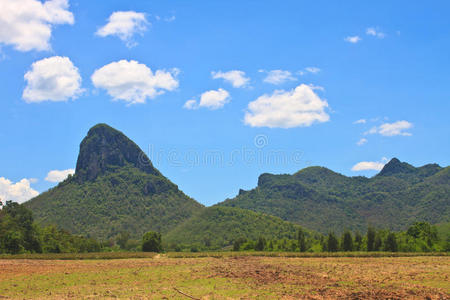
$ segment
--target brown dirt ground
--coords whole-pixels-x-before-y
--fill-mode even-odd
[[[136,259],[77,261],[45,260],[0,260],[0,298],[31,299],[102,298],[151,299],[189,299],[173,290],[177,288],[188,294],[200,299],[367,299],[450,299],[450,257],[356,258],[297,258],[263,257],[209,258],[193,258],[177,259],[160,256],[153,259]],[[63,281],[68,275],[79,276],[73,278],[89,278],[88,286],[66,285],[58,286],[58,280]],[[40,283],[42,275],[55,281],[55,287],[41,287]],[[111,282],[115,272],[123,272],[118,275],[125,276],[123,283]],[[133,284],[132,292],[125,293],[122,288]],[[149,291],[145,280],[151,281],[153,289]]]

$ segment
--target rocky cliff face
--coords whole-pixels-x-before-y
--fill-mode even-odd
[[[151,162],[142,150],[132,141],[121,132],[105,124],[98,124],[90,129],[87,135],[80,144],[80,150],[77,162],[75,176],[79,182],[95,180],[98,176],[114,170],[118,167],[124,166],[128,164],[133,166],[146,173],[156,175],[161,175],[153,166]]]

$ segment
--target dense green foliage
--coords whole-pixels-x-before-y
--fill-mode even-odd
[[[83,237],[73,235],[63,230],[58,229],[54,226],[40,227],[33,222],[32,212],[23,206],[13,202],[7,201],[6,204],[0,212],[0,253],[8,253],[12,254],[25,253],[43,253],[96,252],[100,251],[100,244],[92,239],[87,239]]]
[[[442,168],[435,164],[426,165],[419,168],[401,162],[396,159],[392,159],[377,176],[371,178],[361,177],[347,177],[322,167],[310,167],[302,170],[292,175],[282,175],[262,174],[259,178],[257,187],[249,191],[241,191],[236,198],[226,200],[218,205],[222,206],[237,207],[273,215],[323,233],[333,230],[341,234],[345,228],[362,231],[370,224],[379,227],[387,227],[392,230],[403,230],[417,220],[423,220],[431,223],[448,222],[450,218],[450,167]]]
[[[113,238],[121,232],[127,232],[134,238],[141,238],[144,233],[151,230],[165,232],[189,217],[202,206],[184,194],[172,183],[164,177],[145,173],[131,166],[127,165],[107,174],[98,177],[93,181],[87,181],[79,184],[74,177],[68,179],[52,189],[25,203],[28,208],[32,209],[36,219],[41,224],[55,224],[73,233],[81,234],[99,239],[106,239]]]
[[[159,233],[150,231],[150,232],[145,233],[142,240],[142,251],[145,252],[161,252],[162,250],[161,234]]]
[[[407,231],[393,232],[389,230],[377,229],[369,227],[365,236],[363,237],[357,232],[353,234],[349,231],[345,231],[339,238],[335,233],[330,233],[326,236],[316,233],[305,232],[303,229],[299,229],[298,235],[298,239],[267,239],[263,237],[252,240],[239,239],[237,244],[234,245],[233,250],[236,251],[251,250],[258,251],[283,251],[316,252],[335,252],[342,251],[347,252],[354,251],[358,252],[362,251],[375,252],[373,251],[398,252],[441,252],[450,251],[448,240],[450,239],[450,231],[443,232],[442,239],[437,232],[437,227],[425,222],[415,222]]]
[[[175,244],[178,248],[186,248],[190,249],[193,244],[197,250],[206,249],[220,249],[231,245],[240,238],[249,239],[257,239],[261,236],[269,238],[275,238],[279,239],[284,238],[291,239],[296,237],[298,226],[275,217],[247,210],[235,208],[213,206],[203,209],[202,211],[178,226],[168,233],[163,236],[163,242],[170,249],[175,250]]]
[[[25,203],[26,207],[30,208],[39,224],[56,224],[60,227],[72,233],[81,234],[103,240],[116,238],[121,232],[129,233],[131,238],[140,239],[144,233],[151,230],[164,233],[190,217],[203,206],[187,196],[174,184],[162,175],[151,164],[147,157],[134,143],[121,133],[105,125],[101,124],[92,128],[81,144],[76,173],[52,189]]]

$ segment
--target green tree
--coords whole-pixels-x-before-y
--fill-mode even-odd
[[[242,237],[237,239],[236,239],[233,244],[233,251],[240,251],[241,246],[246,242],[246,239]]]
[[[382,240],[380,234],[376,234],[374,244],[374,251],[380,251],[380,250],[382,246]]]
[[[375,240],[376,232],[374,228],[370,226],[368,227],[367,236],[367,251],[375,251]]]
[[[145,233],[142,240],[142,251],[147,252],[161,252],[162,250],[161,238],[161,234],[157,232],[150,231],[150,232]]]
[[[354,249],[354,250],[359,251],[363,250],[362,249],[362,241],[363,239],[359,231],[358,230],[355,234]]]
[[[301,252],[305,252],[307,249],[306,243],[306,239],[305,234],[302,228],[300,227],[298,231],[297,237],[298,241],[298,245],[300,253]]]
[[[121,249],[126,249],[126,247],[127,243],[130,238],[130,234],[127,232],[124,231],[120,232],[116,239],[116,243],[118,244]]]
[[[350,232],[348,231],[346,231],[343,236],[343,247],[342,247],[344,251],[353,251],[353,238]]]
[[[395,233],[391,232],[387,235],[385,242],[384,251],[397,252],[398,250],[398,246],[396,237]]]
[[[255,250],[258,251],[263,251],[265,247],[266,243],[266,241],[264,237],[260,236],[258,239],[258,240],[255,246]]]
[[[32,212],[20,204],[11,201],[7,201],[0,212],[0,251],[8,253],[17,253],[25,251],[36,252],[42,252],[41,246],[36,226],[33,223],[33,219]]]
[[[330,252],[335,252],[339,250],[339,244],[338,240],[335,235],[334,233],[330,232],[327,239],[327,250]]]

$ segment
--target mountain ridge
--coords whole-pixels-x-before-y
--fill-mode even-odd
[[[247,191],[241,190],[237,196],[217,204],[221,206],[229,206],[243,208],[276,216],[281,218],[324,233],[331,231],[341,232],[345,229],[350,229],[363,231],[370,224],[378,226],[387,226],[392,229],[404,229],[415,221],[414,217],[433,223],[448,221],[450,217],[450,187],[448,177],[448,171],[449,167],[443,168],[436,164],[428,164],[417,168],[394,157],[383,168],[378,174],[370,178],[360,176],[348,177],[323,167],[313,166],[298,171],[293,174],[274,174],[264,173],[259,176],[257,186],[253,189]]]
[[[224,224],[216,224],[217,228],[236,233],[216,242],[221,244],[230,242],[229,237],[237,235],[247,222],[244,218],[251,218],[260,225],[246,232],[252,238],[265,232],[265,226],[275,226],[279,228],[288,228],[291,235],[294,224],[323,233],[330,231],[341,232],[346,229],[365,231],[368,224],[402,230],[417,220],[436,223],[449,221],[450,167],[443,168],[436,164],[428,164],[418,168],[394,158],[386,164],[379,174],[370,178],[360,176],[348,177],[324,167],[309,167],[292,174],[278,174],[263,173],[258,178],[258,185],[249,191],[241,190],[235,198],[226,200],[210,207],[205,207],[179,190],[178,186],[162,175],[138,146],[121,132],[105,124],[97,124],[90,129],[80,145],[75,174],[51,189],[25,203],[34,213],[38,224],[56,224],[71,232],[101,239],[109,239],[124,231],[129,232],[133,238],[140,238],[144,232],[152,230],[167,234],[170,240],[186,242],[186,236],[199,241],[201,234],[207,234],[218,219],[223,220]],[[199,231],[196,235],[188,232],[189,227]],[[272,234],[281,234],[273,229]]]

